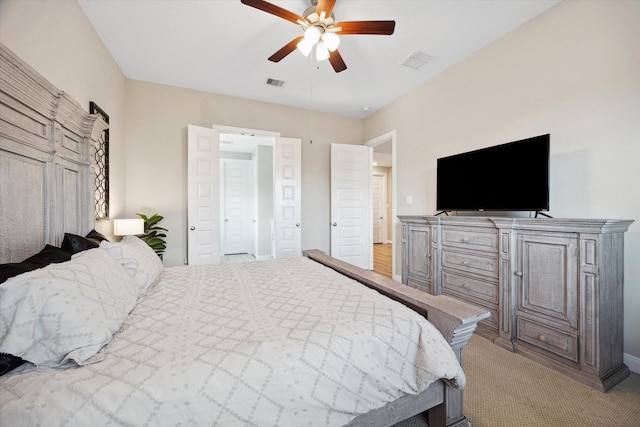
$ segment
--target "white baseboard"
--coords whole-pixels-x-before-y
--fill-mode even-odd
[[[268,260],[272,259],[272,256],[270,255],[259,255],[261,256],[256,256],[256,260]]]
[[[396,275],[393,277],[393,281],[394,280],[398,282],[402,282],[402,276],[400,275]]]
[[[640,374],[640,358],[629,354],[624,353],[623,356],[623,362],[632,372]]]

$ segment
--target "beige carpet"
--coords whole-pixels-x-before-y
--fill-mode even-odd
[[[602,393],[517,354],[505,350],[480,337],[474,335],[464,352],[464,361],[468,382],[465,392],[465,414],[474,427],[511,427],[515,426],[538,427],[606,427],[611,426],[640,427],[640,374],[634,374],[606,393]],[[395,426],[400,427],[418,427],[427,425],[421,419],[415,417]]]

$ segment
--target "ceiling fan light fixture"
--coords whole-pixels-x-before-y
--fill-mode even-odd
[[[320,40],[321,34],[319,29],[315,26],[310,26],[305,30],[304,35],[304,39],[306,40],[312,45],[316,43]]]
[[[338,48],[340,42],[340,38],[336,33],[330,32],[325,32],[324,34],[323,32],[321,39],[322,41],[329,51],[333,52],[334,51]]]
[[[296,46],[299,51],[306,57],[308,57],[313,47],[314,43],[309,42],[306,38],[303,38]]]
[[[322,41],[321,41],[317,43],[316,48],[316,57],[317,61],[321,61],[329,59],[330,53],[329,55],[329,51],[325,45]]]

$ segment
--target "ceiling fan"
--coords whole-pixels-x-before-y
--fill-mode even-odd
[[[298,48],[305,56],[309,55],[315,45],[317,61],[328,59],[336,73],[343,71],[348,68],[337,49],[340,40],[339,35],[367,34],[372,35],[392,35],[395,27],[395,21],[345,21],[336,23],[332,13],[336,0],[311,0],[312,5],[301,16],[263,0],[240,0],[244,4],[256,8],[302,26],[305,35],[297,37],[288,43],[267,59],[273,62],[278,62]]]

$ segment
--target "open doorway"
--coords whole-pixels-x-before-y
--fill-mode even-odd
[[[373,270],[393,279],[395,275],[395,180],[395,158],[394,154],[395,144],[395,130],[365,143],[373,148],[373,173],[371,178],[372,186],[372,213],[373,257]]]
[[[244,221],[244,229],[249,236],[246,251],[259,259],[294,257],[301,256],[301,228],[302,224],[301,207],[301,139],[281,137],[279,133],[215,125],[210,128],[188,125],[188,170],[187,174],[188,198],[188,241],[187,264],[194,265],[220,263],[225,211],[221,205],[225,198],[221,194],[221,147],[232,154],[223,154],[228,157],[238,156],[256,164],[250,179],[250,213]],[[252,149],[239,149],[240,142],[253,137],[265,138],[269,141]],[[259,156],[254,154],[265,150],[263,146],[271,147],[271,155]],[[270,201],[271,205],[262,203],[262,199]],[[259,165],[264,162],[265,169]],[[220,134],[228,135],[223,139]]]
[[[221,262],[230,262],[268,259],[272,258],[272,230],[274,206],[273,155],[274,137],[246,135],[235,133],[220,133],[220,226]]]

